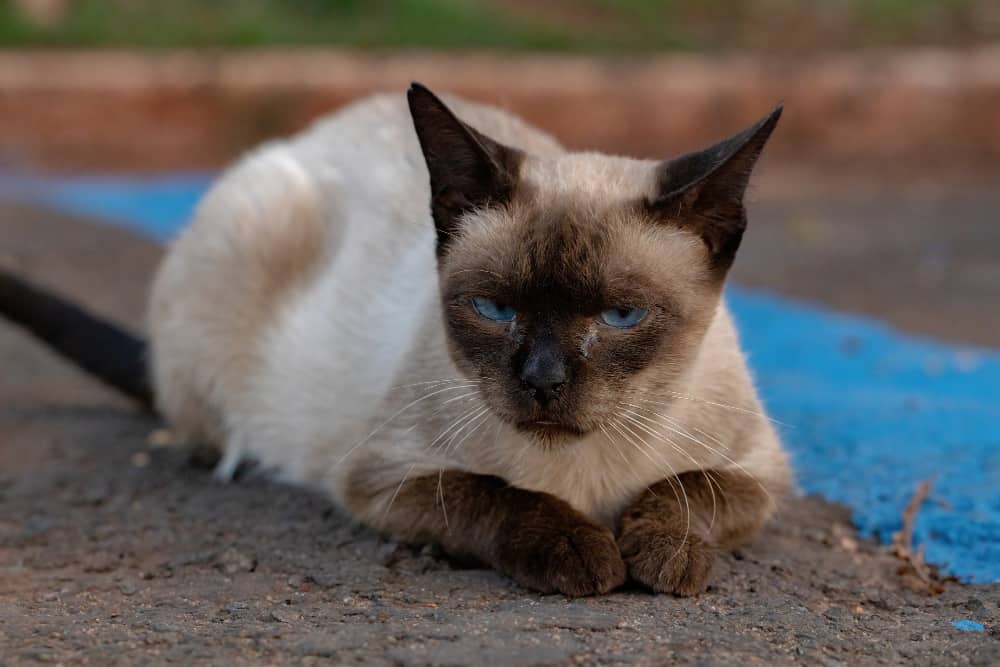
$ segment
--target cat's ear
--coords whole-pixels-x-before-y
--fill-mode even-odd
[[[690,229],[700,235],[710,251],[714,268],[724,272],[732,263],[746,227],[747,221],[743,200],[752,170],[781,115],[784,106],[779,104],[769,115],[743,131],[706,149],[686,154],[661,164],[657,169],[655,195],[646,205],[657,219]]]
[[[455,232],[462,215],[471,210],[508,202],[514,190],[523,153],[519,150],[502,145],[462,122],[438,97],[421,84],[413,83],[407,93],[410,112],[430,176],[431,196],[431,210],[438,236],[438,255],[442,253]]]

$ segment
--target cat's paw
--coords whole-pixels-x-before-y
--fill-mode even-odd
[[[623,584],[626,579],[626,568],[612,532],[606,528],[587,522],[575,520],[561,525],[538,525],[525,527],[511,536],[502,547],[500,557],[501,569],[523,586],[546,593],[557,592],[574,597],[607,593]]]
[[[629,577],[657,592],[686,596],[697,595],[705,590],[715,556],[715,550],[699,535],[685,527],[678,527],[666,522],[640,518],[631,520],[624,520],[618,540],[620,552],[627,565]]]

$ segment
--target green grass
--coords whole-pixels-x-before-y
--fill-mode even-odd
[[[781,50],[787,47],[835,48],[877,44],[917,44],[962,43],[992,39],[997,25],[982,27],[978,18],[994,0],[769,0],[765,3],[724,0],[555,0],[550,2],[515,0],[69,0],[69,11],[52,26],[34,24],[16,9],[13,0],[0,0],[0,47],[68,46],[169,47],[246,47],[288,45],[322,45],[377,49],[419,48],[638,52],[677,49],[711,51],[748,47]]]

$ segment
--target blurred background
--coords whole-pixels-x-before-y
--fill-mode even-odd
[[[756,173],[751,194],[751,225],[734,269],[732,297],[765,398],[778,417],[799,427],[785,436],[796,455],[804,488],[852,505],[859,528],[888,540],[916,483],[936,475],[953,511],[940,504],[918,528],[918,540],[943,535],[928,553],[960,576],[1000,580],[1000,474],[999,387],[1000,286],[1000,2],[993,0],[480,0],[0,0],[0,262],[140,327],[147,282],[161,253],[217,170],[261,141],[295,132],[322,114],[376,90],[402,93],[411,80],[503,106],[553,133],[568,146],[662,159],[727,137],[785,101],[785,115]],[[43,361],[22,341],[4,337],[0,344],[8,397],[92,396],[93,385],[38,371]]]
[[[411,80],[502,105],[551,131],[569,146],[662,158],[709,143],[747,124],[784,99],[787,110],[756,181],[753,198],[762,207],[735,276],[740,282],[875,315],[915,331],[982,344],[1000,344],[1000,308],[979,309],[999,288],[998,225],[988,225],[998,202],[994,187],[1000,168],[1000,4],[993,0],[763,0],[735,3],[718,0],[305,0],[293,3],[274,0],[173,0],[3,0],[0,4],[0,165],[0,198],[38,200],[39,185],[17,177],[33,175],[211,173],[263,140],[297,131],[316,117],[373,91],[402,91]],[[80,193],[53,190],[47,181],[48,202],[77,203]],[[91,215],[110,202],[84,195]],[[158,224],[170,226],[178,213],[161,209]],[[917,288],[921,298],[902,297]]]
[[[187,47],[336,46],[381,50],[404,48],[534,50],[594,53],[677,51],[716,52],[749,49],[770,52],[798,52],[878,46],[965,46],[994,37],[1000,24],[1000,9],[990,0],[763,0],[735,3],[719,0],[552,0],[543,3],[524,0],[304,0],[292,3],[279,0],[220,0],[210,3],[188,0],[165,3],[150,0],[8,0],[3,3],[2,38],[5,46]]]

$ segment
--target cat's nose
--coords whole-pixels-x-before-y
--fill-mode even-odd
[[[532,348],[527,357],[521,370],[520,379],[529,390],[536,401],[544,406],[556,399],[567,381],[567,373],[565,363],[557,341],[553,339],[538,341]]]

